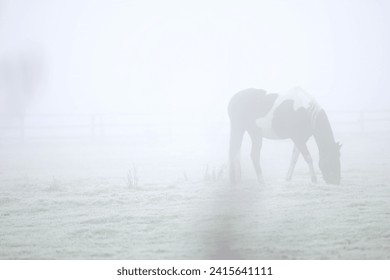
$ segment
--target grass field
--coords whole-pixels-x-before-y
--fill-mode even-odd
[[[262,186],[257,185],[250,165],[247,142],[243,148],[244,179],[241,185],[233,187],[226,182],[226,144],[207,147],[200,150],[184,148],[167,147],[161,151],[160,147],[141,148],[123,142],[115,145],[111,143],[58,144],[26,143],[21,146],[4,144],[0,149],[0,259],[215,259],[390,259],[390,154],[388,146],[390,134],[351,134],[342,136],[342,184],[338,186],[324,184],[322,179],[315,185],[310,183],[307,168],[301,158],[292,182],[283,181],[290,156],[291,143],[285,142],[265,142],[262,153],[262,163],[266,184]],[[135,184],[130,182],[129,172],[138,176],[140,180]],[[311,142],[314,159],[316,157],[315,148]]]

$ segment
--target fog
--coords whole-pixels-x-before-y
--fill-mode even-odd
[[[225,114],[225,105],[232,94],[246,87],[259,87],[275,93],[299,85],[315,96],[327,109],[359,109],[386,108],[388,86],[385,81],[389,71],[389,21],[386,16],[389,6],[388,1],[377,1],[243,1],[239,4],[233,1],[166,1],[162,2],[152,1],[53,1],[1,1],[0,49],[1,59],[16,64],[25,56],[32,56],[44,70],[34,97],[29,100],[28,112],[92,112],[171,113],[184,118],[205,115]]]
[[[358,173],[377,164],[384,168],[376,178],[379,187],[387,183],[388,149],[386,145],[389,130],[390,18],[390,2],[386,0],[301,0],[181,1],[177,0],[157,1],[92,0],[54,1],[0,0],[0,150],[2,154],[0,176],[7,194],[12,198],[11,189],[65,189],[76,194],[86,186],[89,193],[98,193],[101,185],[127,188],[140,173],[140,186],[145,189],[175,186],[195,187],[198,197],[203,191],[203,181],[218,181],[219,175],[226,181],[229,135],[228,102],[235,93],[246,88],[259,88],[271,93],[285,91],[298,86],[310,93],[327,112],[337,139],[346,142],[343,165],[346,185],[363,184],[361,176],[356,181],[349,181]],[[266,180],[277,185],[287,169],[291,146],[291,142],[267,143],[262,158]],[[145,254],[138,250],[129,257],[186,258],[186,254]],[[86,253],[69,253],[51,254],[49,249],[48,257],[105,257]],[[353,251],[338,257],[344,258],[386,256],[373,249],[374,254],[362,255]],[[243,162],[248,180],[255,178],[249,159],[245,156]],[[307,179],[307,168],[302,159],[300,184]],[[377,158],[356,164],[356,154]],[[315,258],[320,256],[337,257],[324,253],[289,256]],[[4,258],[15,258],[16,251],[8,246]],[[284,253],[273,253],[261,257],[283,258]],[[277,193],[267,193],[276,201],[272,207],[280,204]],[[314,143],[309,142],[316,163],[318,158]],[[248,138],[243,147],[245,155],[249,153]],[[44,257],[36,253],[24,255],[28,258]],[[149,201],[138,192],[139,201]],[[153,216],[159,205],[147,213]],[[184,198],[191,193],[180,189]],[[240,256],[258,258],[245,252]],[[184,213],[194,214],[191,209],[185,208]],[[7,243],[13,244],[11,232]],[[207,193],[206,197],[213,198],[214,193]],[[201,258],[205,255],[192,255]]]

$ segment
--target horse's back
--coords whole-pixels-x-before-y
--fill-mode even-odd
[[[229,116],[232,122],[236,122],[246,124],[251,124],[255,125],[256,119],[266,116],[272,107],[277,97],[277,94],[268,94],[264,89],[257,89],[251,88],[239,92],[234,95],[231,99],[228,106],[228,110]]]
[[[231,122],[246,130],[255,127],[261,130],[263,137],[274,139],[295,138],[308,138],[312,133],[313,112],[317,111],[321,109],[315,99],[300,87],[296,87],[279,94],[268,94],[265,90],[252,88],[241,91],[234,95],[230,101],[228,108],[229,115]]]
[[[293,109],[296,111],[300,108],[302,108],[306,109],[310,107],[312,103],[316,103],[316,102],[313,96],[308,93],[303,89],[300,87],[295,87],[285,92],[281,93],[280,98],[279,104],[286,100],[291,100],[293,105]]]
[[[313,131],[313,124],[315,120],[316,114],[321,108],[315,100],[314,97],[309,94],[300,87],[296,87],[282,94],[275,105],[272,111],[272,128],[279,137],[283,138],[302,139],[306,139],[312,135]]]

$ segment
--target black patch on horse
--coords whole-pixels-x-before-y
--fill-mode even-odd
[[[266,90],[256,89],[247,89],[236,94],[230,101],[228,109],[230,117],[234,122],[244,124],[245,127],[251,126],[255,126],[256,119],[264,117],[271,109],[274,103],[278,96],[278,94],[274,93],[270,94],[266,94]]]
[[[284,138],[289,138],[298,140],[302,140],[306,141],[313,133],[312,127],[311,123],[310,118],[305,108],[301,107],[294,111],[294,100],[284,100],[274,111],[272,123],[272,126],[275,132],[279,137]]]

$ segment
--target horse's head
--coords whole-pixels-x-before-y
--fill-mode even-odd
[[[341,172],[340,159],[340,149],[342,145],[337,142],[330,146],[326,152],[321,155],[320,154],[319,167],[322,173],[324,179],[327,184],[334,184],[339,185],[340,183]]]

